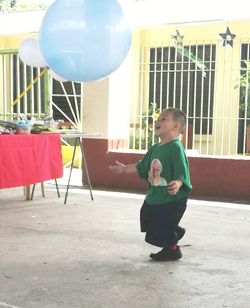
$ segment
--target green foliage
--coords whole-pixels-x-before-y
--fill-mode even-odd
[[[17,1],[15,0],[0,0],[0,12],[6,12],[11,11],[15,8],[16,4]]]
[[[250,60],[245,60],[247,61],[244,61],[245,66],[241,68],[241,74],[239,82],[240,90],[240,100],[239,109],[243,117],[244,115],[245,117],[245,113],[247,118],[250,118]],[[250,119],[246,122],[250,123]]]
[[[32,2],[23,0],[0,0],[0,12],[8,12],[19,11],[36,10],[40,10],[45,9],[48,7],[49,3],[49,1],[47,1],[37,0]]]
[[[206,73],[207,67],[204,65],[202,60],[200,59],[190,51],[186,48],[181,45],[182,44],[177,44],[176,47],[176,51],[181,55],[184,57],[186,57],[191,62],[195,64],[198,69],[202,71],[203,78],[204,77],[206,77]]]
[[[142,114],[141,121],[139,127],[140,128],[136,128],[135,136],[131,136],[130,139],[130,148],[146,150],[151,147],[154,143],[158,141],[158,137],[154,135],[154,126],[153,128],[154,123],[157,119],[160,113],[161,112],[156,103],[150,103],[149,107],[147,112],[143,112]],[[141,134],[142,138],[140,140],[140,136]],[[139,131],[142,130],[142,132]]]

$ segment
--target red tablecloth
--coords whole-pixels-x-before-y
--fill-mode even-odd
[[[60,178],[63,174],[63,170],[60,135],[58,134],[20,134],[18,135],[0,135],[0,188],[5,188],[30,185],[30,184],[39,183],[51,179]]]

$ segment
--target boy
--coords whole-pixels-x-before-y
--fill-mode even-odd
[[[151,244],[163,248],[159,252],[150,254],[150,258],[157,261],[179,260],[182,256],[180,248],[177,244],[180,239],[184,236],[185,230],[178,225],[186,209],[188,196],[192,188],[190,180],[189,167],[188,161],[182,144],[179,139],[179,137],[186,123],[186,115],[178,109],[174,108],[169,108],[162,111],[158,119],[155,124],[155,133],[160,138],[160,142],[152,146],[142,159],[137,164],[131,165],[125,165],[117,161],[115,166],[109,166],[112,172],[117,174],[138,172],[139,176],[148,181],[148,191],[140,212],[140,217],[141,231],[146,232],[145,241]]]

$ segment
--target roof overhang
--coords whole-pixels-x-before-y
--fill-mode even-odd
[[[211,0],[208,2],[203,2],[199,0],[181,0],[177,1],[157,0],[136,1],[122,0],[118,0],[124,8],[125,15],[131,28],[161,26],[171,24],[196,23],[207,22],[224,21],[250,19],[250,0],[239,0],[233,3],[223,0]],[[7,13],[0,13],[0,35],[8,35],[35,32],[39,32],[42,20],[47,10],[40,10],[36,11],[32,11]]]

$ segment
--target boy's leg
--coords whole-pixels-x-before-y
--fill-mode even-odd
[[[187,204],[187,200],[183,199],[180,203],[178,208],[179,208],[178,210],[176,222],[177,222],[176,229],[175,233],[176,231],[177,243],[184,235],[186,230],[180,226],[179,227],[179,223],[183,216],[186,210]]]
[[[177,234],[177,230],[180,232],[182,228],[177,225],[180,221],[186,209],[186,204],[187,200],[181,200],[172,203],[167,207],[168,209],[166,219],[166,242],[162,250],[159,252],[155,254],[151,254],[150,256],[153,260],[162,261],[173,260],[177,260],[181,258],[182,254],[180,249],[177,245],[177,243],[180,238],[181,233]],[[184,232],[182,236],[184,235],[185,231]]]
[[[178,225],[176,228],[176,232],[175,230],[176,234],[177,242],[178,242],[182,239],[185,234],[186,231],[185,228],[182,227]]]
[[[140,222],[141,232],[146,232],[150,226],[151,215],[151,211],[149,205],[148,205],[145,200],[140,210]]]

